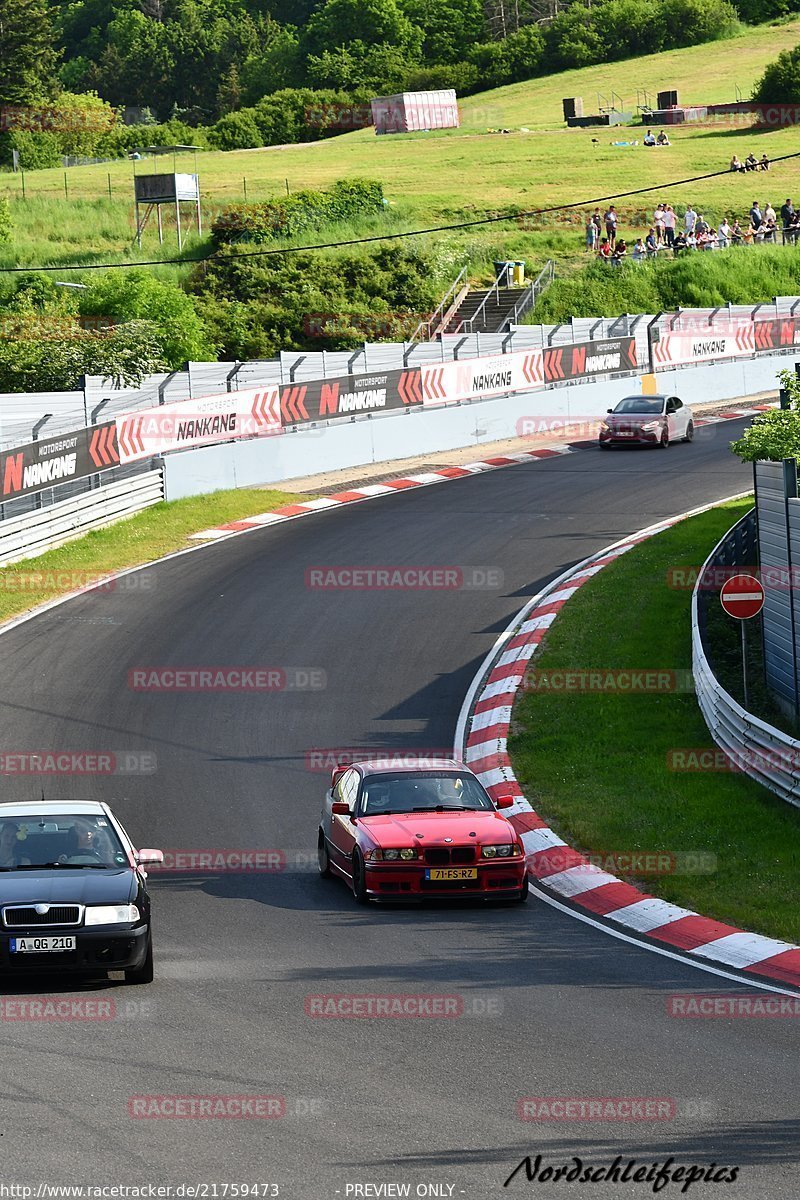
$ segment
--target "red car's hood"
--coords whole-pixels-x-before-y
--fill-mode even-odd
[[[451,838],[453,844],[502,844],[516,841],[516,835],[508,820],[499,812],[469,811],[465,812],[396,814],[361,818],[358,823],[381,848],[426,847],[446,845],[445,838]]]

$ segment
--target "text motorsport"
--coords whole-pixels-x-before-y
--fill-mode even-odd
[[[622,1156],[617,1156],[608,1166],[587,1164],[579,1156],[573,1156],[569,1163],[556,1166],[542,1166],[542,1155],[527,1155],[503,1182],[503,1187],[508,1188],[519,1173],[523,1173],[520,1182],[537,1183],[557,1182],[604,1183],[624,1184],[634,1182],[650,1184],[655,1195],[671,1184],[680,1184],[679,1192],[684,1195],[697,1182],[731,1184],[737,1180],[740,1170],[738,1166],[719,1166],[712,1162],[706,1166],[694,1164],[687,1166],[676,1165],[672,1156],[665,1161],[639,1166],[636,1159],[629,1159],[624,1166]]]

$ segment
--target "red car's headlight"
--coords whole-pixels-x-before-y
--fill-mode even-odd
[[[519,856],[521,852],[518,844],[502,844],[500,845],[484,845],[482,848],[482,856],[485,858],[505,858]]]
[[[364,857],[373,861],[407,861],[419,859],[419,852],[416,848],[404,847],[404,848],[376,849],[365,852]]]

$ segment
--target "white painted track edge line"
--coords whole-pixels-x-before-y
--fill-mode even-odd
[[[659,946],[653,945],[614,927],[606,925],[584,913],[576,911],[545,893],[531,879],[529,888],[540,899],[554,908],[617,939],[644,950],[650,951],[692,967],[734,982],[738,984],[792,997],[798,997],[798,992],[755,979],[751,980],[699,960],[688,960],[681,953]]]

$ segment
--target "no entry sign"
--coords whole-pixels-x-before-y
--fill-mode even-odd
[[[763,585],[756,577],[748,574],[741,574],[732,577],[725,582],[720,592],[720,601],[725,612],[730,616],[740,620],[745,620],[756,616],[762,609],[765,597]]]

